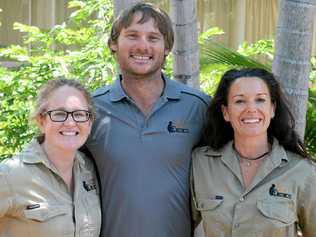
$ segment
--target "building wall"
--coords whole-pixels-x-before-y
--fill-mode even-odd
[[[17,22],[25,24],[37,26],[44,29],[48,29],[57,24],[61,24],[66,18],[69,15],[70,11],[67,7],[67,0],[0,0],[0,9],[2,9],[2,12],[0,12],[0,22],[3,24],[0,28],[0,46],[5,46],[11,44],[22,44],[22,34],[15,30],[13,30],[13,23]]]
[[[237,48],[243,41],[254,42],[260,39],[273,39],[275,31],[278,14],[278,4],[279,0],[196,0],[200,31],[204,31],[213,26],[218,26],[224,30],[225,34],[219,37],[218,40],[230,47]],[[62,23],[71,12],[67,7],[67,0],[0,0],[0,7],[3,11],[0,14],[0,22],[2,22],[0,29],[0,47],[12,44],[22,44],[22,34],[12,29],[13,22],[19,22],[36,26],[47,29],[56,24]],[[169,0],[148,0],[157,4],[169,12]],[[316,40],[314,40],[312,55],[316,55]],[[316,23],[314,25],[314,39],[316,39]]]

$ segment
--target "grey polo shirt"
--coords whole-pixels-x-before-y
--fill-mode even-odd
[[[163,77],[165,82],[164,92],[155,104],[151,112],[146,118],[130,98],[126,95],[121,86],[120,80],[116,80],[114,84],[97,90],[94,95],[94,99],[97,109],[97,119],[93,126],[92,132],[86,145],[95,159],[99,172],[101,184],[102,206],[103,221],[101,237],[189,237],[191,233],[191,221],[189,205],[189,169],[192,149],[199,141],[209,98],[203,93],[172,80]]]

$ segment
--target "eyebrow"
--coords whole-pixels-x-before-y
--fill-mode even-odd
[[[259,93],[255,95],[258,96],[262,96],[260,95],[266,96],[269,94],[267,93]],[[238,97],[244,97],[244,94],[238,94],[236,95],[235,95],[231,98]]]
[[[139,31],[138,30],[130,29],[126,29],[124,33],[138,33]],[[162,36],[162,35],[159,31],[155,32],[153,31],[148,32],[146,33],[153,34],[158,36]]]
[[[66,108],[64,107],[57,107],[49,110],[65,110],[66,112]]]
[[[49,109],[52,110],[60,110],[64,111],[69,112],[80,110],[89,110],[86,108],[77,108],[70,110],[69,110],[64,107],[56,107],[58,108]]]

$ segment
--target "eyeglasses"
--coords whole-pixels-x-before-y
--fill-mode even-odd
[[[81,123],[86,122],[91,118],[91,112],[90,112],[86,110],[75,110],[70,112],[62,110],[52,110],[42,113],[42,115],[48,114],[52,122],[63,122],[67,120],[70,113],[75,122]]]

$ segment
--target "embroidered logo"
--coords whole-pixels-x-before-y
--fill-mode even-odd
[[[94,179],[90,179],[92,180],[83,181],[83,187],[84,187],[87,192],[88,190],[88,192],[92,190],[96,190],[97,187],[95,182]]]
[[[171,133],[189,133],[189,129],[188,128],[184,128],[182,124],[182,126],[175,123],[171,121],[169,121],[167,128],[168,132]]]
[[[283,192],[281,192],[281,189],[283,188],[279,188],[279,191],[277,188],[275,184],[272,184],[269,190],[269,194],[272,196],[274,196],[286,198],[291,199],[292,195],[291,197],[291,194]]]

